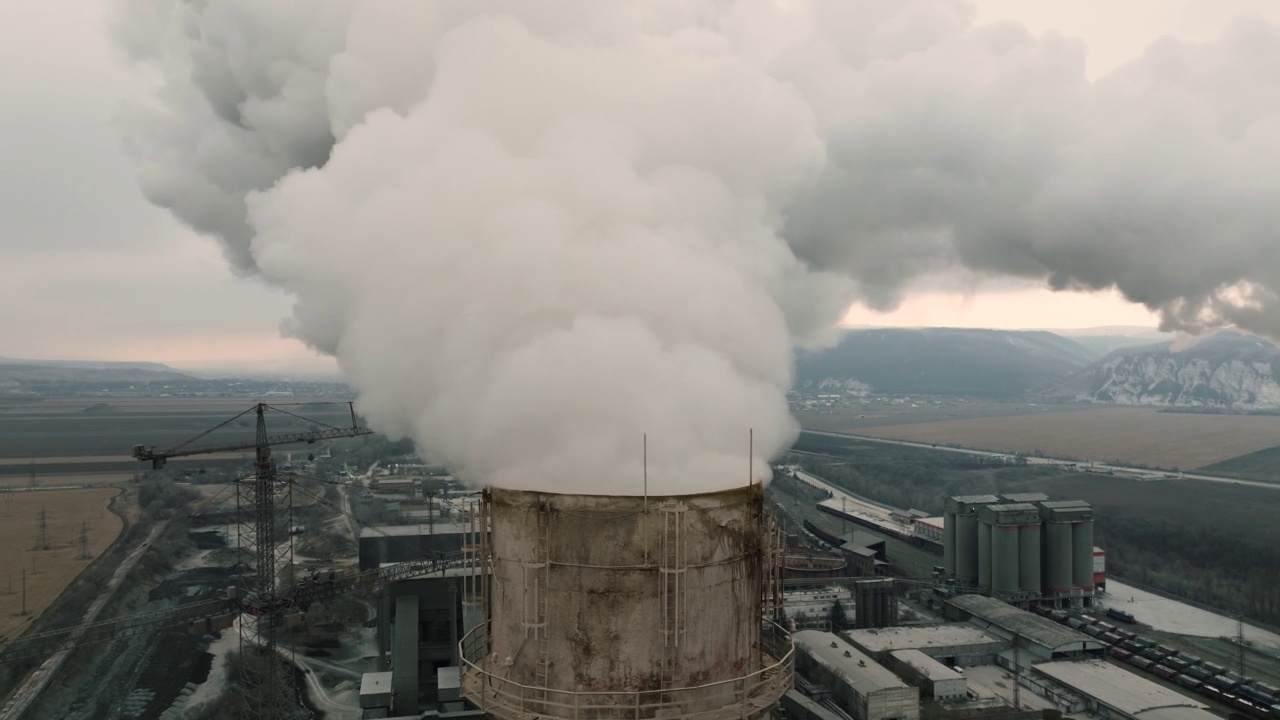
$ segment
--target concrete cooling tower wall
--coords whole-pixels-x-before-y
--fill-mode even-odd
[[[790,642],[762,619],[762,598],[766,578],[761,489],[757,486],[707,494],[650,498],[576,495],[495,489],[490,490],[492,583],[488,652],[467,672],[504,691],[495,693],[486,711],[499,716],[533,712],[546,717],[607,718],[627,704],[626,717],[658,717],[675,710],[690,717],[743,702],[743,717],[754,716],[753,703],[770,700],[784,673],[789,686]],[[505,714],[504,705],[517,698],[521,707]]]

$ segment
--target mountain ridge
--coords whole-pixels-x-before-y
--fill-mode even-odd
[[[1034,394],[1068,381],[1074,372],[1096,359],[1096,353],[1074,341],[1046,331],[1018,331],[957,328],[879,328],[847,331],[834,348],[797,355],[794,389],[804,392],[822,392],[951,395],[964,395],[1011,398]]]

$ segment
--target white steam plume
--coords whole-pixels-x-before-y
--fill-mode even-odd
[[[642,2],[482,0],[292,2],[131,0],[121,14],[121,41],[162,73],[160,103],[130,120],[145,193],[194,227],[222,238],[233,265],[284,287],[298,298],[289,331],[339,360],[376,428],[404,435],[475,482],[575,492],[639,493],[641,433],[650,433],[650,492],[696,492],[745,482],[746,429],[756,428],[756,477],[795,432],[785,402],[793,346],[824,342],[849,301],[891,308],[911,278],[951,267],[1043,279],[1054,287],[1112,288],[1162,313],[1167,326],[1188,329],[1226,323],[1279,335],[1276,175],[1280,153],[1280,31],[1258,20],[1242,20],[1219,42],[1203,45],[1158,42],[1145,57],[1092,84],[1085,78],[1082,46],[1052,34],[1036,38],[1014,23],[978,27],[964,2],[891,0]]]

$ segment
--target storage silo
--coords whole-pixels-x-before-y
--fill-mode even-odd
[[[894,592],[894,582],[892,578],[880,578],[868,580],[859,580],[854,582],[855,600],[855,626],[860,629],[889,627],[897,624],[896,602]]]
[[[992,526],[980,512],[978,519],[978,549],[977,553],[978,571],[978,586],[982,588],[988,588],[992,587],[993,561],[992,538]]]
[[[993,557],[992,590],[999,594],[1007,594],[1016,593],[1019,589],[1019,566],[1020,562],[1019,545],[1019,524],[1001,524],[992,526],[992,539]]]
[[[990,533],[990,544],[991,590],[995,595],[1006,596],[1020,593],[1021,541],[1021,529],[1032,521],[1038,520],[1039,511],[1035,506],[1022,503],[985,505],[981,508],[979,518],[983,528]]]
[[[1081,501],[1057,501],[1039,503],[1045,530],[1044,534],[1045,592],[1048,597],[1070,597],[1072,587],[1084,587],[1075,583],[1076,578],[1075,565],[1079,556],[1074,547],[1075,524],[1092,519],[1092,511],[1089,505]],[[1088,563],[1091,586],[1092,560],[1091,525],[1089,532]]]
[[[789,636],[774,624],[761,620],[766,579],[762,488],[753,486],[714,493],[661,497],[589,496],[497,489],[486,492],[491,520],[489,615],[487,643],[472,631],[462,642],[464,694],[487,715],[502,720],[533,717],[590,720],[601,718],[711,717],[725,713],[753,719],[775,703],[790,686],[792,654]]]
[[[981,495],[977,496],[958,496],[947,499],[947,507],[953,508],[956,518],[955,558],[956,566],[955,575],[960,584],[977,585],[979,580],[979,553],[978,510],[981,506],[998,502],[998,498],[993,495]]]
[[[1043,579],[1041,573],[1041,521],[1037,511],[1019,528],[1019,586],[1022,591],[1039,595],[1043,590]]]
[[[1044,563],[1043,567],[1044,579],[1043,591],[1046,596],[1057,597],[1067,595],[1072,585],[1072,547],[1071,522],[1056,519],[1054,511],[1048,508],[1042,516],[1042,525],[1044,529]]]
[[[1083,589],[1086,596],[1094,590],[1094,565],[1093,522],[1091,513],[1073,524],[1072,528],[1073,542],[1073,585]]]
[[[952,576],[956,574],[956,515],[951,504],[947,503],[943,516],[944,520],[943,543],[943,566],[946,574]]]

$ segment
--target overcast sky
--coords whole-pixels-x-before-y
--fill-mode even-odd
[[[106,3],[90,0],[47,0],[37,3],[6,3],[0,13],[0,156],[0,357],[154,360],[192,369],[247,367],[323,371],[334,366],[296,342],[279,338],[278,323],[289,313],[290,299],[254,280],[233,277],[213,241],[194,234],[142,198],[112,122],[124,102],[145,102],[150,78],[125,62],[106,37]],[[1280,4],[1270,0],[1077,0],[1068,3],[1031,0],[978,0],[979,20],[1016,19],[1038,33],[1054,29],[1084,39],[1089,49],[1089,73],[1096,77],[1142,52],[1151,41],[1163,35],[1210,40],[1236,15],[1252,13],[1280,22]],[[1075,328],[1108,325],[1155,325],[1155,316],[1110,294],[1078,295],[968,278],[943,278],[926,284],[895,312],[885,315],[853,307],[845,321],[854,324]]]

